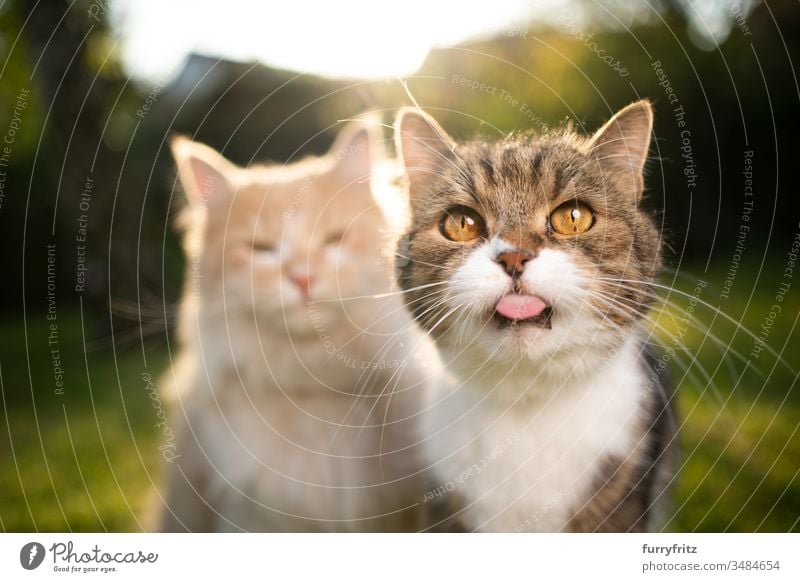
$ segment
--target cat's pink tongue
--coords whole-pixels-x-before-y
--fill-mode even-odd
[[[523,320],[535,317],[543,312],[547,306],[541,299],[535,296],[511,293],[503,297],[498,303],[496,307],[496,312],[505,317],[514,320]]]

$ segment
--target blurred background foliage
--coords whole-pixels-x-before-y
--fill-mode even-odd
[[[175,354],[170,332],[182,282],[183,257],[171,222],[181,202],[165,140],[180,132],[217,147],[238,164],[269,160],[284,163],[327,148],[339,121],[369,110],[380,112],[388,126],[397,107],[410,104],[409,93],[455,136],[496,138],[511,131],[542,131],[568,123],[590,132],[621,106],[645,96],[654,102],[657,115],[646,202],[662,222],[668,246],[664,296],[666,308],[653,316],[655,339],[669,347],[698,280],[709,282],[670,364],[681,387],[684,457],[670,529],[712,531],[799,530],[800,402],[796,393],[798,285],[795,281],[768,336],[768,349],[756,359],[748,357],[784,278],[789,248],[800,227],[800,209],[792,169],[798,156],[800,11],[795,0],[746,3],[745,19],[737,23],[730,2],[712,3],[732,23],[720,45],[699,36],[691,16],[699,3],[661,0],[644,18],[615,19],[617,2],[586,2],[580,18],[565,12],[548,22],[517,23],[484,38],[433,50],[417,73],[406,78],[408,93],[399,80],[332,79],[196,54],[187,59],[180,73],[163,86],[131,78],[121,63],[119,40],[105,18],[86,18],[91,2],[3,2],[0,6],[0,140],[18,110],[19,126],[10,149],[0,208],[0,236],[7,276],[1,288],[0,378],[5,415],[0,418],[0,528],[7,530],[126,530],[142,528],[142,514],[158,480],[158,430],[142,374],[159,375]],[[48,245],[55,245],[54,277],[60,357],[67,385],[63,395],[55,395],[47,311]],[[721,293],[735,254],[745,200],[744,159],[752,150],[754,207],[730,294]],[[76,292],[77,236],[81,214],[86,214],[86,287]],[[687,178],[685,150],[687,130],[696,179]],[[80,207],[88,179],[92,183],[88,209]],[[685,111],[685,126],[679,126],[674,108]],[[679,100],[670,104],[665,78]],[[21,92],[30,95],[23,110],[18,103]]]

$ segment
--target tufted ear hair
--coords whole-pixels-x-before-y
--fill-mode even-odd
[[[395,138],[396,150],[408,177],[411,197],[432,178],[440,174],[445,167],[453,162],[456,144],[432,117],[418,109],[412,108],[402,108],[398,114],[395,124]]]
[[[209,146],[193,141],[187,137],[178,135],[171,138],[169,145],[177,166],[180,180],[191,204],[195,205],[208,202],[219,198],[233,196],[235,179],[239,169],[220,153]]]
[[[653,126],[653,109],[648,100],[641,100],[627,106],[618,112],[602,127],[594,135],[590,141],[590,153],[595,155],[601,166],[621,177],[628,190],[635,193],[638,201],[644,187],[643,170],[648,154]]]
[[[336,167],[354,180],[368,180],[373,172],[373,168],[380,158],[380,134],[378,120],[366,114],[357,120],[348,122],[340,131],[328,153],[333,159]]]

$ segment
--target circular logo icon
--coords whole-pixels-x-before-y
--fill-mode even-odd
[[[43,545],[37,542],[29,542],[23,546],[20,552],[20,562],[23,568],[27,570],[32,570],[41,565],[45,557],[45,549]]]

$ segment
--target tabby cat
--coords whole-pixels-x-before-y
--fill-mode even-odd
[[[675,461],[675,422],[668,379],[655,366],[644,323],[653,296],[649,288],[660,268],[660,236],[651,217],[640,207],[653,118],[650,103],[641,100],[622,109],[590,138],[567,128],[543,136],[517,135],[495,142],[455,143],[429,115],[417,109],[402,109],[394,126],[398,153],[407,174],[411,221],[399,247],[398,276],[408,307],[420,325],[436,340],[448,372],[431,397],[424,419],[425,454],[432,476],[422,500],[432,511],[428,529],[468,531],[641,531],[659,528]],[[443,293],[428,295],[429,285],[442,285]]]

